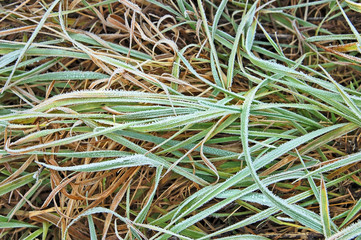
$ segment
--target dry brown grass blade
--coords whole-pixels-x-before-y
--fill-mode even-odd
[[[14,10],[12,11],[15,12],[16,12],[20,9],[24,7],[24,6],[30,2],[30,0],[24,0],[26,1],[22,1],[20,5],[16,6]],[[11,12],[7,14],[2,18],[0,19],[0,23],[2,22],[12,14]]]
[[[133,177],[140,169],[140,167],[138,167],[131,170],[128,175],[126,175],[123,179],[123,181],[125,181],[123,185],[118,191],[116,195],[115,195],[109,208],[110,210],[115,211],[123,197],[129,187]],[[107,235],[110,224],[111,224],[112,214],[108,213],[105,220],[104,227],[102,233],[103,238],[101,239],[105,239]]]
[[[338,52],[344,52],[357,51],[357,49],[358,43],[356,42],[352,43],[351,43],[339,45],[328,46],[327,48]]]
[[[326,47],[318,43],[315,43],[316,46],[323,49],[327,52],[329,52],[341,57],[352,61],[348,63],[352,65],[360,66],[361,62],[361,58],[356,57],[348,54],[345,54],[341,52],[337,51],[337,47],[336,49],[333,47]]]
[[[58,224],[62,221],[61,218],[51,213],[55,213],[53,209],[47,209],[49,210],[33,211],[29,212],[29,219],[33,220],[34,221],[42,223],[43,222],[49,222],[51,223],[59,228],[62,226]],[[76,226],[71,226],[69,229],[69,234],[76,239],[88,239],[88,236],[85,235],[78,230]]]
[[[47,207],[51,201],[55,199],[55,195],[59,193],[62,189],[72,181],[77,178],[79,174],[76,174],[70,178],[67,179],[56,186],[48,196],[44,202],[43,203],[41,207],[41,209],[43,209]],[[83,200],[85,199],[78,197],[80,198],[74,198],[77,200]]]
[[[0,186],[4,184],[13,180],[25,171],[34,160],[35,159],[35,155],[32,155],[28,157],[26,161],[22,164],[20,168],[19,168],[14,172],[6,179],[1,182]]]
[[[25,32],[32,30],[36,28],[36,25],[29,25],[31,26],[26,26],[15,28],[8,29],[0,31],[0,37],[3,37],[14,34]]]

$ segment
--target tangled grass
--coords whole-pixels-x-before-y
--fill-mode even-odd
[[[361,95],[360,21],[361,4],[349,0],[289,1],[160,0],[76,0],[34,1],[0,1],[0,79],[1,83],[0,106],[0,239],[223,239],[361,239],[360,207],[361,203],[360,157]]]

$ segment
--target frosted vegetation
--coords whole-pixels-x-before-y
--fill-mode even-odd
[[[8,24],[0,33],[0,74],[1,86],[0,125],[2,142],[0,148],[0,239],[170,239],[271,239],[285,235],[285,239],[361,239],[360,208],[360,130],[361,122],[360,63],[361,25],[354,20],[361,15],[361,4],[350,0],[288,1],[212,1],[204,0],[130,1],[126,0],[88,1],[55,1],[15,4],[4,2],[1,11],[1,24]]]

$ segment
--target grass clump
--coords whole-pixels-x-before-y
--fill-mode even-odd
[[[356,19],[361,11],[360,4],[350,1],[321,0],[317,1],[216,1],[200,0],[156,1],[152,0],[62,1],[1,2],[0,78],[1,84],[0,107],[1,148],[0,195],[0,237],[6,239],[278,239],[354,239],[360,236],[360,151],[361,102],[360,85],[360,26]]]

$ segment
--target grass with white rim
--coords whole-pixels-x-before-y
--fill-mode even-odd
[[[341,184],[360,184],[358,174],[359,155],[357,147],[349,144],[349,139],[359,140],[361,96],[357,79],[359,68],[358,47],[359,33],[347,15],[359,10],[358,5],[350,1],[341,2],[326,0],[303,3],[290,7],[277,5],[277,0],[264,5],[259,1],[190,1],[182,0],[161,2],[149,0],[137,5],[127,0],[115,1],[101,2],[86,1],[70,4],[66,2],[26,6],[33,12],[4,5],[5,22],[18,21],[24,28],[0,31],[0,67],[1,94],[0,112],[1,146],[0,195],[12,209],[0,211],[3,231],[1,237],[9,236],[19,229],[18,238],[29,239],[53,237],[104,239],[108,236],[130,239],[167,239],[172,235],[182,239],[268,239],[266,223],[283,232],[316,233],[330,239],[351,239],[359,234],[356,221],[360,208],[359,198],[354,200],[345,214],[340,214],[332,204],[343,196]],[[348,31],[334,33],[321,25],[341,16],[348,25]],[[332,11],[318,24],[301,15],[319,9]],[[81,18],[98,19],[87,29]],[[251,235],[260,223],[261,235]],[[285,33],[279,35],[272,33],[274,26]],[[351,69],[340,77],[336,70]],[[287,42],[281,37],[292,38],[294,42]],[[317,30],[315,37],[307,28]],[[22,35],[18,42],[11,38]],[[238,230],[246,225],[250,230]],[[324,41],[333,42],[330,48]]]

